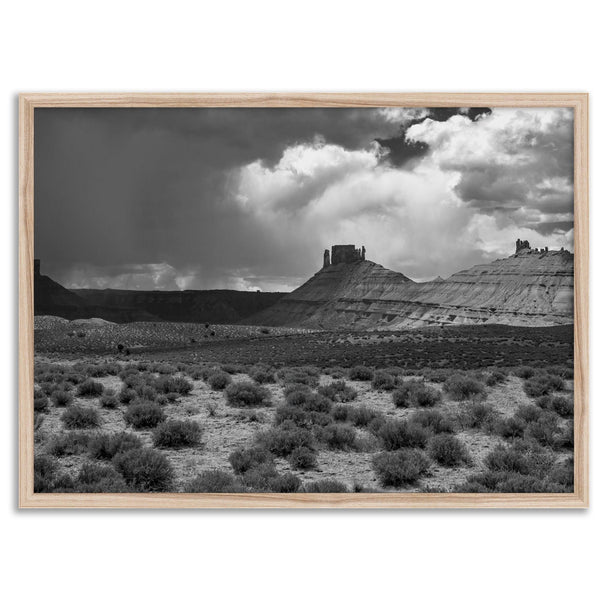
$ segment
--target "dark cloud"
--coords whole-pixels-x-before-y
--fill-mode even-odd
[[[432,213],[422,207],[445,201],[451,186],[434,172],[411,176],[413,167],[430,163],[452,134],[427,137],[432,125],[454,127],[454,118],[482,127],[490,109],[35,109],[35,253],[42,261],[43,271],[65,284],[126,287],[199,288],[224,287],[278,289],[291,288],[317,268],[323,244],[361,242],[363,236],[391,265],[410,265],[412,276],[427,276],[436,266],[410,257],[404,240],[420,232],[407,232],[387,248],[380,246],[382,227],[394,232],[412,223],[428,229]],[[463,177],[454,190],[465,203],[483,213],[505,212],[526,204],[536,210],[568,213],[573,194],[563,182],[572,171],[572,151],[560,140],[569,134],[567,119],[559,131],[529,128],[499,134],[506,156],[537,158],[534,179],[524,177],[529,167],[504,167],[489,160],[476,164],[465,162],[462,152],[450,152],[436,159],[441,169],[458,169]],[[441,230],[455,218],[457,227],[467,227],[471,214],[450,200],[434,225]],[[452,271],[452,235],[447,236],[439,255],[426,260],[439,261],[441,270]],[[545,220],[528,213],[521,221],[530,227]],[[407,135],[416,126],[423,128],[423,139]],[[545,221],[564,221],[564,216]]]

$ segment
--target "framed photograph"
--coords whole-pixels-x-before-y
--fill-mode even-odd
[[[37,94],[20,95],[19,166],[19,505],[28,508],[582,508],[588,505],[588,94]]]

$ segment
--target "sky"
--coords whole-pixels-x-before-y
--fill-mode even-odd
[[[321,268],[324,249],[338,243],[366,246],[366,258],[421,282],[512,254],[516,238],[528,239],[533,247],[573,248],[573,118],[572,109],[428,108],[316,108],[61,109],[39,108],[35,110],[35,256],[41,260],[42,272],[68,287],[177,290],[190,289],[220,289],[292,291]]]

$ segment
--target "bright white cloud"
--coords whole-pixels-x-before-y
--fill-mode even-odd
[[[366,246],[368,258],[420,280],[448,275],[461,269],[511,253],[516,238],[529,239],[533,246],[570,247],[570,234],[553,230],[553,221],[570,221],[569,198],[572,204],[572,187],[568,175],[555,167],[569,143],[569,115],[559,111],[529,111],[501,110],[473,121],[460,114],[442,122],[428,119],[407,129],[410,141],[427,143],[430,151],[407,170],[394,168],[383,159],[382,150],[377,144],[363,150],[351,150],[316,139],[310,144],[299,144],[288,147],[274,166],[257,161],[236,170],[232,178],[234,201],[272,243],[273,253],[281,253],[280,275],[316,271],[319,266],[317,257],[322,249],[336,243],[352,243]],[[262,287],[260,273],[253,279]],[[540,224],[545,224],[546,230],[539,232]],[[397,119],[409,118],[399,112]]]

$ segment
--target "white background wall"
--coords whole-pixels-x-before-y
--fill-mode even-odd
[[[177,598],[184,595],[211,598],[403,597],[410,598],[593,598],[598,592],[598,538],[600,521],[593,477],[598,415],[592,406],[592,508],[584,512],[519,511],[255,512],[16,512],[16,500],[17,102],[18,91],[589,91],[592,95],[592,143],[600,86],[598,63],[598,22],[591,2],[529,2],[525,0],[497,2],[325,2],[156,2],[150,1],[56,2],[14,2],[3,5],[0,39],[2,221],[3,306],[2,339],[3,398],[0,406],[2,473],[0,589],[5,598]],[[596,388],[594,342],[600,329],[592,312],[592,405]],[[597,264],[595,237],[592,227],[592,266]],[[592,307],[596,298],[597,278],[591,277]],[[595,174],[592,145],[592,181]]]

